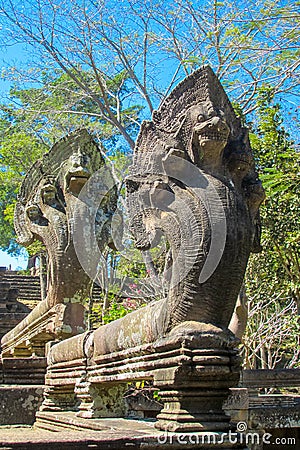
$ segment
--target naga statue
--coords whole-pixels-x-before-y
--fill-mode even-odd
[[[169,266],[170,289],[164,303],[164,324],[160,324],[164,334],[183,321],[198,321],[226,329],[230,322],[241,286],[250,252],[260,250],[259,241],[260,226],[258,208],[264,197],[264,192],[254,166],[254,161],[246,129],[242,127],[219,81],[209,67],[204,67],[188,77],[174,89],[153,115],[153,121],[143,123],[136,145],[133,165],[127,181],[128,195],[128,211],[131,218],[131,228],[138,248],[144,252],[156,244],[163,233],[170,245]]]
[[[85,129],[71,134],[54,145],[48,153],[31,167],[22,184],[16,205],[14,222],[18,242],[24,246],[28,246],[35,240],[41,241],[45,246],[47,254],[47,281],[46,298],[19,324],[2,338],[2,355],[12,353],[26,356],[33,354],[43,357],[47,341],[65,338],[85,331],[85,308],[83,303],[90,295],[92,281],[82,268],[77,255],[73,237],[76,221],[80,220],[81,209],[78,197],[82,189],[92,175],[104,165],[104,160],[97,145]],[[110,195],[98,207],[103,211],[102,222],[98,223],[99,237],[98,241],[102,251],[105,244],[110,213],[115,207],[116,196]],[[82,207],[82,214],[86,211]]]
[[[242,283],[250,251],[260,251],[259,237],[260,233],[259,206],[265,195],[256,171],[247,132],[236,115],[216,75],[206,66],[196,71],[182,81],[161,104],[151,120],[143,123],[135,146],[133,162],[126,180],[128,213],[136,247],[143,252],[155,247],[163,234],[168,242],[169,252],[165,267],[164,278],[168,286],[166,295],[127,315],[88,333],[65,340],[53,346],[49,354],[45,399],[37,420],[44,424],[52,420],[51,411],[70,409],[79,417],[118,417],[126,415],[126,406],[121,395],[128,381],[152,379],[164,406],[157,418],[156,427],[161,430],[178,431],[228,430],[229,419],[222,410],[222,406],[229,393],[229,388],[238,384],[240,369],[236,338],[228,328]],[[67,367],[72,371],[66,376]]]

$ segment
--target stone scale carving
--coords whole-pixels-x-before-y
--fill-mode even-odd
[[[146,250],[155,244],[163,232],[171,246],[165,278],[169,281],[169,289],[166,297],[92,332],[68,339],[54,346],[49,352],[46,397],[37,421],[44,426],[51,411],[74,410],[79,417],[120,417],[126,415],[126,405],[121,398],[127,382],[140,379],[152,379],[159,392],[164,406],[157,418],[156,427],[161,430],[178,431],[226,430],[229,426],[229,419],[221,409],[230,387],[237,385],[240,370],[236,347],[237,341],[228,328],[242,282],[250,250],[259,251],[259,222],[258,209],[264,194],[256,173],[246,129],[241,126],[219,81],[208,66],[193,73],[179,84],[154,113],[152,121],[143,123],[136,145],[133,164],[126,182],[128,211],[131,218],[131,227],[138,249]]]

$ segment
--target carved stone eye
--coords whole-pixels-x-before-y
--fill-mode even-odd
[[[199,122],[203,122],[205,120],[205,116],[203,114],[199,114],[197,118],[198,123]]]
[[[38,206],[36,205],[31,205],[26,208],[27,217],[28,216],[30,220],[34,221],[38,219],[41,215],[41,212]]]

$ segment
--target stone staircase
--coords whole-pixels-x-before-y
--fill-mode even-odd
[[[5,271],[1,277],[1,281],[10,283],[11,287],[18,290],[18,299],[28,301],[40,301],[41,299],[40,278],[37,276],[24,275],[11,271]]]
[[[39,276],[23,275],[16,272],[6,270],[0,278],[1,281],[10,283],[11,288],[18,289],[18,299],[26,302],[37,302],[41,300],[41,295],[40,280]],[[101,292],[101,288],[95,284],[93,288],[93,297],[94,301],[99,301]]]

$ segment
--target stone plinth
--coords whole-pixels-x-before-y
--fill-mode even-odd
[[[23,424],[32,425],[35,420],[35,415],[42,402],[44,388],[40,385],[34,385],[26,386],[14,385],[6,386],[0,385],[0,425],[10,425]],[[1,443],[1,436],[0,441]]]
[[[57,411],[74,410],[78,417],[89,418],[130,416],[128,405],[123,397],[128,382],[136,380],[152,379],[163,404],[163,408],[157,418],[156,427],[161,430],[182,432],[201,431],[229,431],[229,417],[222,411],[222,404],[229,394],[229,388],[236,385],[239,379],[239,359],[235,349],[236,341],[231,333],[206,324],[201,324],[194,322],[186,322],[172,331],[169,335],[154,342],[108,354],[102,354],[98,352],[105,341],[105,336],[87,334],[67,340],[54,346],[51,350],[46,379],[45,401],[42,406],[41,411]],[[103,329],[110,337],[110,326]]]
[[[223,411],[224,400],[229,396],[229,388],[238,384],[240,368],[238,354],[234,346],[234,341],[231,336],[214,327],[203,324],[198,326],[201,331],[196,332],[196,324],[187,323],[175,328],[168,339],[170,343],[175,337],[175,342],[181,343],[180,354],[180,359],[174,367],[162,368],[154,373],[154,384],[159,390],[159,395],[164,406],[157,418],[156,428],[163,430],[181,432],[200,431],[204,430],[211,431],[229,431],[229,419]]]

